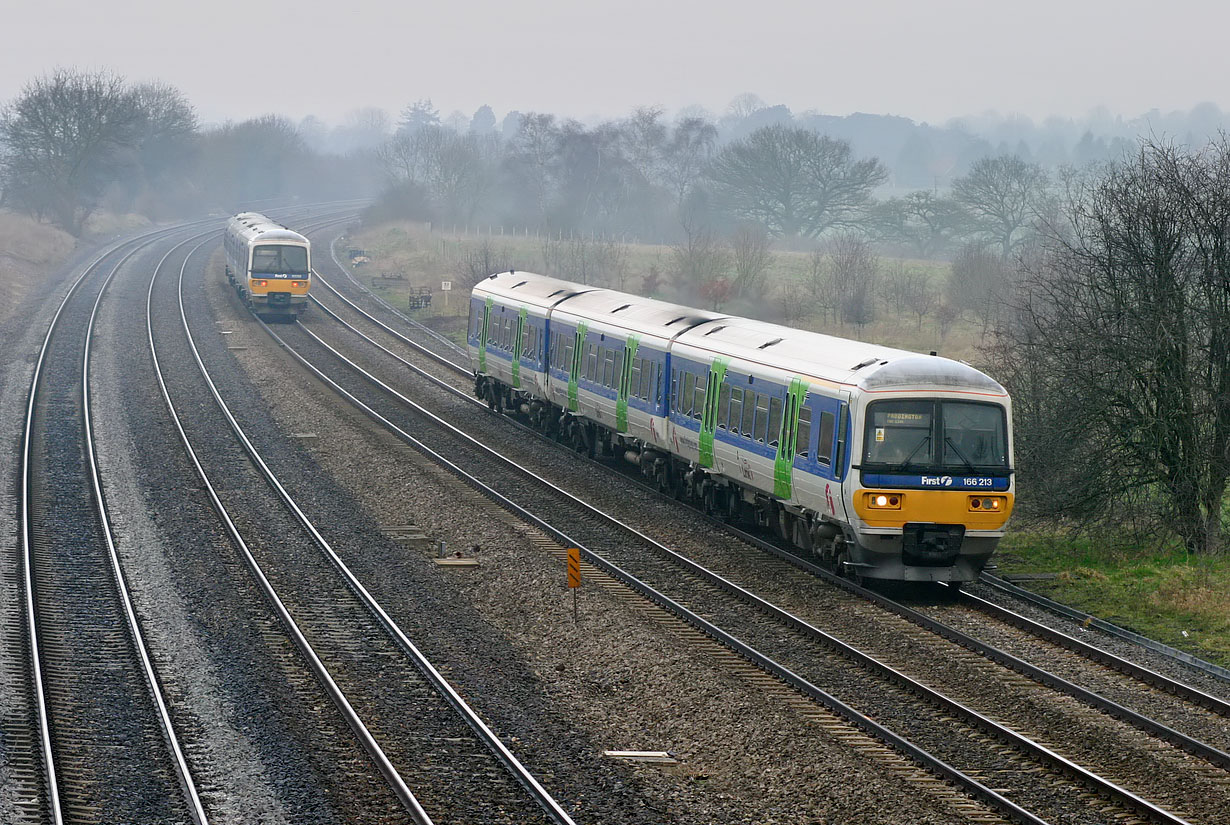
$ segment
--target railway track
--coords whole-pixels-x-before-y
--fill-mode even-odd
[[[165,401],[200,478],[266,601],[274,606],[318,680],[414,821],[564,823],[573,821],[477,715],[350,571],[338,552],[267,463],[242,419],[252,411],[229,407],[207,362],[224,356],[213,320],[201,312],[199,301],[183,299],[186,258],[175,281],[151,279],[147,301],[147,336],[157,364],[195,364],[200,376],[191,388],[180,376],[177,389],[158,370]],[[166,319],[174,318],[179,329],[172,330]]]
[[[207,822],[132,605],[121,566],[96,461],[89,377],[90,343],[103,291],[123,265],[161,239],[199,229],[200,222],[149,233],[113,246],[84,268],[57,309],[35,362],[22,441],[20,517],[26,602],[23,636],[27,649],[37,745],[26,752],[30,765],[17,758],[18,779],[25,787],[31,821],[64,822],[138,821],[152,815],[165,822]]]
[[[1193,740],[1186,744],[1190,745],[1194,745],[1194,749],[1205,757],[1215,762],[1221,759],[1223,759],[1224,755],[1219,755],[1216,749],[1200,748],[1199,743]],[[1217,781],[1221,779],[1220,773],[1213,771],[1207,777],[1210,782],[1213,782],[1213,788],[1217,791],[1223,791],[1224,787],[1218,787],[1220,783]],[[1167,793],[1166,788],[1160,788],[1157,794],[1164,798]],[[1151,815],[1160,816],[1159,811],[1150,811]],[[1031,674],[1031,679],[1037,679],[1036,675]],[[1153,733],[1157,733],[1156,726]],[[1103,710],[1107,707],[1103,705]],[[1071,770],[1070,767],[1065,770]],[[422,397],[421,393],[417,394]]]
[[[734,530],[743,540],[796,562],[803,570],[985,656],[1072,695],[1093,706],[1127,719],[1220,765],[1225,765],[1225,752],[1230,751],[1230,732],[1224,719],[1230,718],[1230,703],[1214,689],[1204,690],[1078,639],[978,596],[954,591],[936,604],[916,603],[912,607],[852,583],[810,563],[806,557],[769,536]],[[404,366],[443,381],[475,406],[481,405],[467,392],[473,376],[467,362],[454,360],[435,343],[439,335],[408,318],[414,333],[407,335],[367,311],[322,278],[333,299],[326,303],[317,302],[330,316]],[[399,343],[411,348],[405,354],[418,353],[430,360],[425,364],[415,364],[391,349]],[[1187,732],[1171,738],[1167,723],[1155,724],[1147,717],[1151,713]],[[1170,658],[1176,666],[1192,665],[1191,658],[1176,651]],[[384,343],[356,327],[360,322],[384,335]],[[615,473],[645,487],[639,475],[628,471]],[[1213,740],[1213,751],[1190,740],[1202,737]],[[1192,676],[1203,676],[1215,667],[1203,663]],[[718,530],[733,530],[724,522],[711,518],[710,523]],[[544,438],[534,430],[522,427],[533,438]],[[608,464],[594,462],[604,472],[612,472]],[[1159,694],[1170,694],[1179,701],[1164,700]],[[1096,663],[1093,669],[1075,660]],[[1116,671],[1126,679],[1112,676],[1107,671]],[[362,291],[363,287],[349,278],[350,283]],[[334,254],[334,263],[346,272]],[[975,610],[981,618],[970,618]]]

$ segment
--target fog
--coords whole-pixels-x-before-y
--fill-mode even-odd
[[[659,105],[671,112],[694,104],[720,115],[733,95],[750,91],[800,112],[893,114],[933,124],[990,110],[1042,120],[1051,115],[1076,118],[1101,105],[1115,115],[1133,117],[1151,110],[1186,110],[1205,100],[1230,109],[1225,3],[1179,0],[1162,6],[1140,0],[1047,1],[1013,5],[972,0],[874,0],[862,3],[736,2],[728,0],[594,4],[533,0],[512,4],[440,4],[372,2],[296,4],[293,13],[234,0],[216,0],[204,7],[125,0],[53,0],[36,4],[6,3],[0,57],[0,101],[13,98],[27,78],[55,67],[108,68],[137,81],[164,80],[185,92],[206,124],[275,113],[297,120],[312,115],[337,124],[353,109],[371,105],[395,113],[412,100],[430,96],[445,113],[488,105],[499,111],[547,111],[585,121],[617,117],[640,105]]]

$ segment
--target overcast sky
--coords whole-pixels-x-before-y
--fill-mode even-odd
[[[334,123],[359,106],[379,106],[394,115],[410,101],[430,97],[444,116],[490,104],[499,118],[512,109],[549,112],[581,118],[620,116],[638,105],[657,104],[670,110],[696,103],[720,115],[734,96],[749,91],[799,112],[895,114],[935,123],[988,110],[1034,117],[1083,115],[1097,105],[1126,116],[1188,108],[1206,100],[1230,110],[1230,4],[1208,0],[1031,0],[1010,6],[999,0],[703,0],[456,2],[348,0],[281,3],[212,0],[202,3],[137,0],[12,0],[0,14],[0,101],[12,100],[25,82],[56,67],[108,68],[132,80],[163,80],[181,88],[207,123],[277,112],[296,119],[312,113]]]

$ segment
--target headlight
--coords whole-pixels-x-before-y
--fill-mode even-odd
[[[868,508],[874,509],[897,510],[901,509],[903,499],[903,495],[898,493],[878,493],[870,492],[865,494],[865,501]]]
[[[1006,498],[1001,496],[971,496],[969,499],[969,510],[976,512],[984,511],[987,512],[1004,512],[1006,508]]]

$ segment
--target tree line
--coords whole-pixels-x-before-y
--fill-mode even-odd
[[[78,236],[98,209],[140,213],[156,219],[202,212],[202,208],[226,208],[264,198],[295,196],[325,198],[349,195],[375,184],[374,167],[352,158],[324,157],[310,151],[292,121],[275,115],[203,128],[192,105],[178,89],[163,83],[134,84],[113,73],[58,70],[27,83],[20,95],[0,112],[0,205],[49,221]]]

